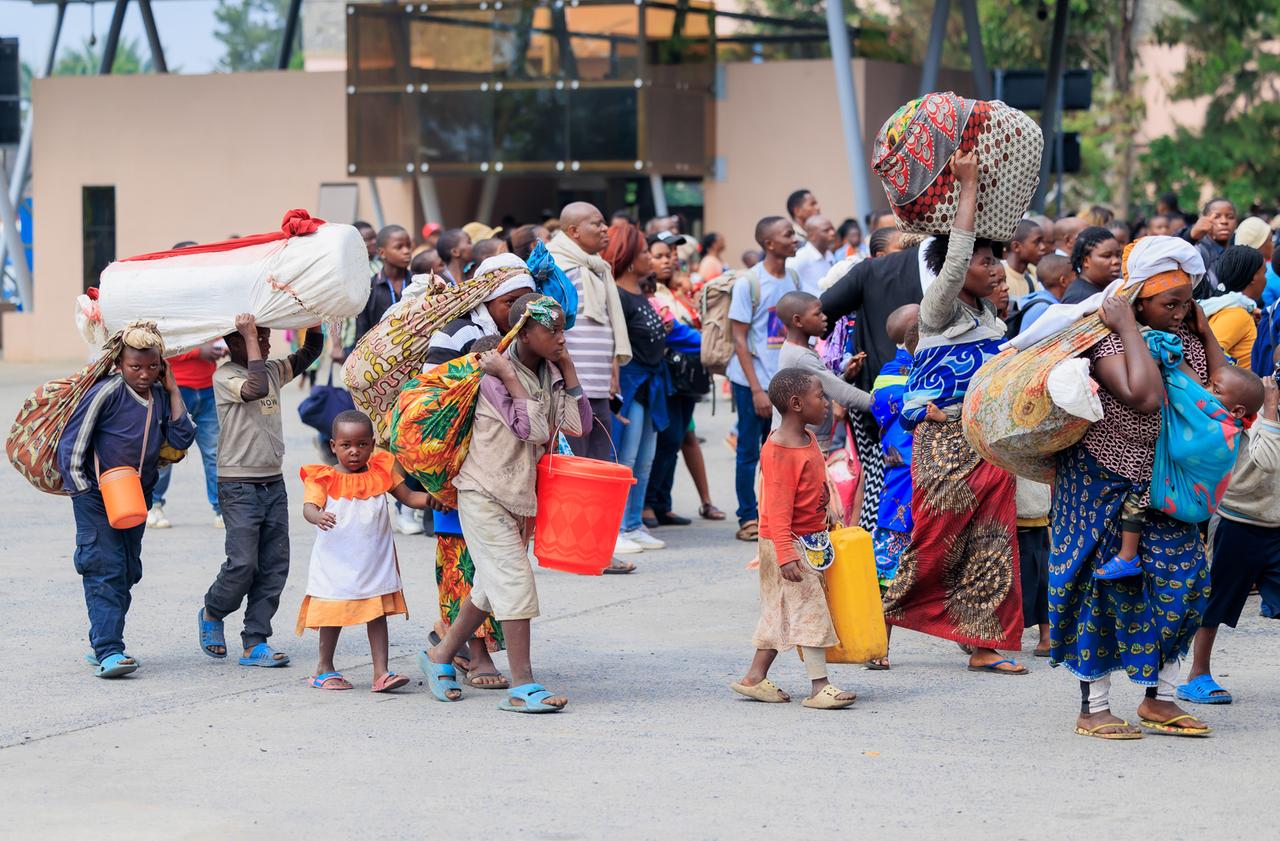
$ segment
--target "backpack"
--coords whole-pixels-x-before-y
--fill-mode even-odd
[[[52,494],[66,495],[57,461],[57,446],[62,433],[80,401],[91,387],[110,372],[114,354],[106,351],[98,360],[70,376],[52,380],[39,386],[22,404],[5,443],[6,452],[15,469],[38,490]]]
[[[725,375],[728,363],[736,355],[730,313],[733,286],[740,277],[748,277],[753,317],[761,299],[761,283],[758,273],[752,269],[727,271],[707,282],[703,287],[699,301],[699,309],[702,326],[702,341],[701,360],[704,368],[711,374]],[[789,267],[785,272],[797,291],[801,289],[800,277]],[[750,351],[750,337],[748,333],[748,347]]]

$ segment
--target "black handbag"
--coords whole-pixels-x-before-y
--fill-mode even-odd
[[[301,403],[298,410],[301,420],[314,429],[327,439],[331,434],[333,420],[341,413],[355,408],[353,400],[349,392],[332,384],[334,366],[331,362],[327,382],[323,385],[315,385],[308,396]]]
[[[674,394],[700,397],[709,393],[711,389],[711,377],[702,364],[700,354],[693,352],[685,353],[668,348],[666,352],[666,360],[671,378]]]

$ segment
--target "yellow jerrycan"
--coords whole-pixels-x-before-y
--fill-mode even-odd
[[[825,571],[826,593],[830,614],[840,643],[827,649],[828,663],[861,663],[887,655],[888,641],[874,559],[872,536],[858,526],[832,530],[830,536],[835,555],[834,563]]]

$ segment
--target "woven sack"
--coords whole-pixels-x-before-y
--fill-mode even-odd
[[[999,101],[969,100],[951,92],[934,92],[901,106],[883,125],[876,140],[873,167],[880,177],[900,231],[923,234],[945,234],[951,230],[959,200],[959,187],[948,163],[956,151],[977,150],[979,170],[975,228],[977,237],[1006,242],[1029,207],[1039,179],[1043,139],[1039,126],[1022,112]]]

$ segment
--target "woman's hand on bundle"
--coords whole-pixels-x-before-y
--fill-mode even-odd
[[[1103,324],[1114,332],[1121,333],[1128,329],[1136,330],[1137,325],[1132,306],[1122,298],[1115,296],[1110,296],[1105,299],[1099,309],[1098,314]]]
[[[965,152],[958,151],[952,158],[951,163],[952,171],[962,188],[967,187],[971,188],[976,187],[978,176],[978,160],[975,148]]]
[[[784,564],[780,568],[780,572],[783,578],[788,581],[797,583],[802,581],[802,572],[798,561],[792,561]]]

